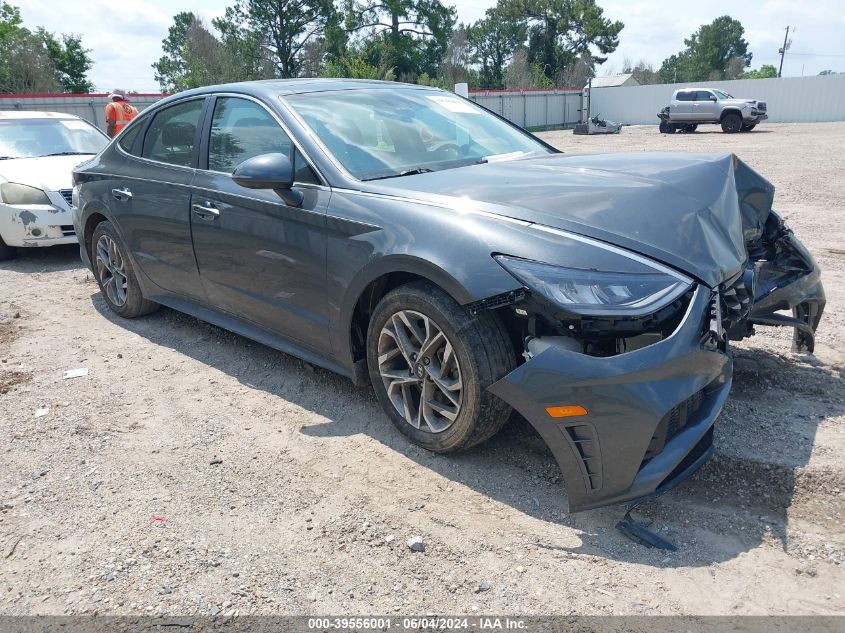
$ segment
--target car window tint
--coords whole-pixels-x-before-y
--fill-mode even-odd
[[[679,92],[677,96],[677,100],[682,101],[689,101],[693,100],[694,93],[682,91],[683,92]]]
[[[313,170],[303,157],[299,151],[294,150],[294,178],[295,182],[300,183],[320,184],[320,181]]]
[[[707,91],[697,91],[696,96],[696,101],[708,101],[713,96],[711,92]]]
[[[144,125],[143,121],[138,121],[128,127],[119,137],[118,143],[122,149],[128,153],[133,153],[132,150],[136,140],[140,132]]]
[[[180,166],[190,166],[192,162],[192,156],[196,131],[204,103],[203,99],[196,99],[164,108],[155,115],[146,134],[142,155],[143,157]]]
[[[217,98],[214,110],[209,145],[208,169],[231,174],[238,165],[249,158],[268,153],[282,153],[290,157],[291,141],[287,134],[265,108],[252,101],[231,97]]]

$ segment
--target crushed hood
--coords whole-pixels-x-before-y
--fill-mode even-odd
[[[773,187],[733,155],[695,155],[671,153],[622,153],[618,154],[565,156],[557,154],[536,158],[491,163],[388,180],[381,189],[407,196],[409,189],[459,208],[467,205],[504,216],[578,233],[638,252],[694,276],[712,287],[742,272],[747,259],[745,242],[758,236],[772,205]]]
[[[35,187],[47,191],[55,191],[72,188],[72,171],[76,166],[93,156],[85,155],[56,156],[33,158],[8,159],[0,161],[0,182],[7,181]]]

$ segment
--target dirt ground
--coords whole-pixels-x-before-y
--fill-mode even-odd
[[[28,252],[0,269],[0,614],[216,614],[220,613],[327,614],[845,614],[845,203],[845,124],[768,125],[748,134],[724,135],[714,126],[692,135],[661,136],[655,127],[626,127],[618,137],[576,137],[566,130],[542,136],[567,152],[628,151],[735,152],[777,185],[776,206],[823,266],[828,303],[814,356],[789,353],[791,332],[771,329],[736,347],[736,384],[717,426],[717,455],[692,481],[642,508],[641,514],[680,548],[674,553],[648,550],[625,539],[613,527],[623,512],[617,507],[573,515],[563,513],[565,494],[550,454],[530,428],[513,424],[487,444],[457,456],[437,456],[413,447],[389,424],[371,393],[339,377],[168,309],[132,322],[111,315],[73,247]],[[425,539],[424,553],[411,552],[405,541],[416,534]],[[85,367],[89,375],[63,380],[65,370]]]

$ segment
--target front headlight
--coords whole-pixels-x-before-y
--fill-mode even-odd
[[[496,261],[528,288],[539,293],[566,311],[585,316],[639,317],[653,313],[676,300],[690,288],[691,282],[682,276],[656,269],[652,272],[609,272],[569,268],[500,255],[495,257]]]
[[[10,205],[50,205],[51,203],[46,193],[42,190],[35,187],[14,183],[0,183],[0,201]]]

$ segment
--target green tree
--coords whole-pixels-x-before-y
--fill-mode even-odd
[[[93,60],[89,57],[90,49],[83,48],[81,36],[62,34],[60,40],[53,34],[43,29],[39,28],[38,34],[43,41],[48,55],[56,69],[58,80],[65,92],[72,93],[87,93],[92,91],[94,87],[93,83],[88,79],[87,74],[93,65]]]
[[[479,87],[487,89],[500,89],[505,87],[504,77],[505,69],[517,47],[525,42],[527,35],[526,26],[522,21],[512,19],[499,7],[494,7],[487,10],[484,18],[473,24],[468,31],[469,42],[472,49],[473,61],[480,66],[479,75]]]
[[[153,64],[156,79],[165,91],[179,91],[214,84],[263,78],[273,76],[272,64],[251,33],[243,32],[241,28],[225,20],[214,20],[214,31],[208,28],[192,12],[183,12],[174,16],[174,23],[169,29],[168,35],[162,42],[163,56]]]
[[[441,61],[446,53],[456,18],[455,8],[446,6],[438,0],[366,0],[362,2],[347,0],[345,11],[345,25],[348,32],[360,40],[352,43],[353,48],[358,48],[364,59],[372,66],[393,68],[400,79],[413,81],[420,74],[437,75]]]
[[[685,41],[686,49],[664,60],[659,71],[660,79],[666,83],[701,81],[723,79],[732,79],[738,77],[742,70],[750,65],[752,55],[748,50],[748,43],[743,39],[744,29],[740,22],[728,16],[721,16],[709,24],[703,25]]]
[[[60,40],[42,28],[33,31],[25,27],[18,8],[0,0],[0,92],[13,93],[36,92],[89,92],[92,86],[85,75],[91,66],[91,61],[78,36],[62,35]]]
[[[513,21],[524,21],[528,31],[528,61],[539,66],[548,78],[554,81],[569,68],[581,61],[590,60],[591,65],[605,63],[607,55],[615,51],[619,44],[619,34],[625,25],[620,21],[613,21],[604,17],[602,8],[593,0],[501,0],[504,11]],[[593,75],[592,67],[587,74]]]
[[[742,73],[741,78],[746,79],[777,78],[777,70],[774,65],[770,65],[762,65],[759,69],[747,71]]]
[[[241,33],[255,39],[261,48],[268,52],[277,76],[283,78],[297,77],[300,72],[305,45],[321,37],[329,26],[336,20],[336,12],[332,0],[237,0],[235,5],[226,10],[225,18],[219,19],[215,24],[220,26],[227,25],[231,30],[241,29]]]

